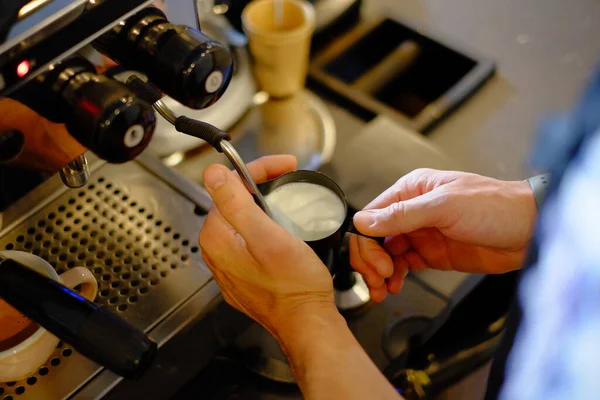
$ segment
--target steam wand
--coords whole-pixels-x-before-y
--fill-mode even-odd
[[[156,90],[152,86],[136,76],[132,76],[127,80],[127,85],[141,98],[153,106],[158,113],[176,128],[179,132],[204,140],[212,146],[219,152],[225,154],[241,178],[243,183],[247,189],[254,197],[256,201],[263,211],[270,217],[272,217],[270,210],[264,198],[253,179],[244,162],[235,148],[230,142],[230,137],[227,133],[208,123],[175,114],[163,101],[161,93]]]

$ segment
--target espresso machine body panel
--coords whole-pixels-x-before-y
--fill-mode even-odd
[[[45,71],[53,64],[78,51],[117,24],[149,4],[152,0],[116,0],[72,1],[62,0],[55,1],[29,2],[41,4],[27,13],[26,6],[20,9],[15,17],[6,21],[6,26],[0,27],[0,31],[8,31],[5,41],[0,44],[0,96],[6,96],[39,74]]]

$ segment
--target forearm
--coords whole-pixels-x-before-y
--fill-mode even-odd
[[[306,399],[389,399],[400,400],[400,396],[377,368],[351,333],[345,321],[335,308],[321,309],[316,312],[307,313],[300,317],[290,319],[280,333],[280,342],[289,359],[297,381]]]

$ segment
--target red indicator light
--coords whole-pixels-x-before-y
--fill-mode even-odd
[[[81,103],[82,107],[86,109],[89,113],[95,116],[99,115],[101,111],[99,107],[92,103],[86,100],[82,100]]]
[[[25,76],[30,70],[30,65],[29,61],[25,60],[18,64],[16,71],[19,78],[21,78]]]

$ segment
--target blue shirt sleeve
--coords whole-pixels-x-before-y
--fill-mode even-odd
[[[507,363],[505,383],[500,396],[502,400],[522,400],[587,399],[600,398],[600,376],[597,367],[600,356],[600,128],[587,136],[576,155],[565,169],[558,189],[547,201],[540,215],[538,238],[538,255],[537,264],[525,272],[519,291],[519,296],[523,311],[523,318]],[[600,108],[594,112],[600,114]]]

